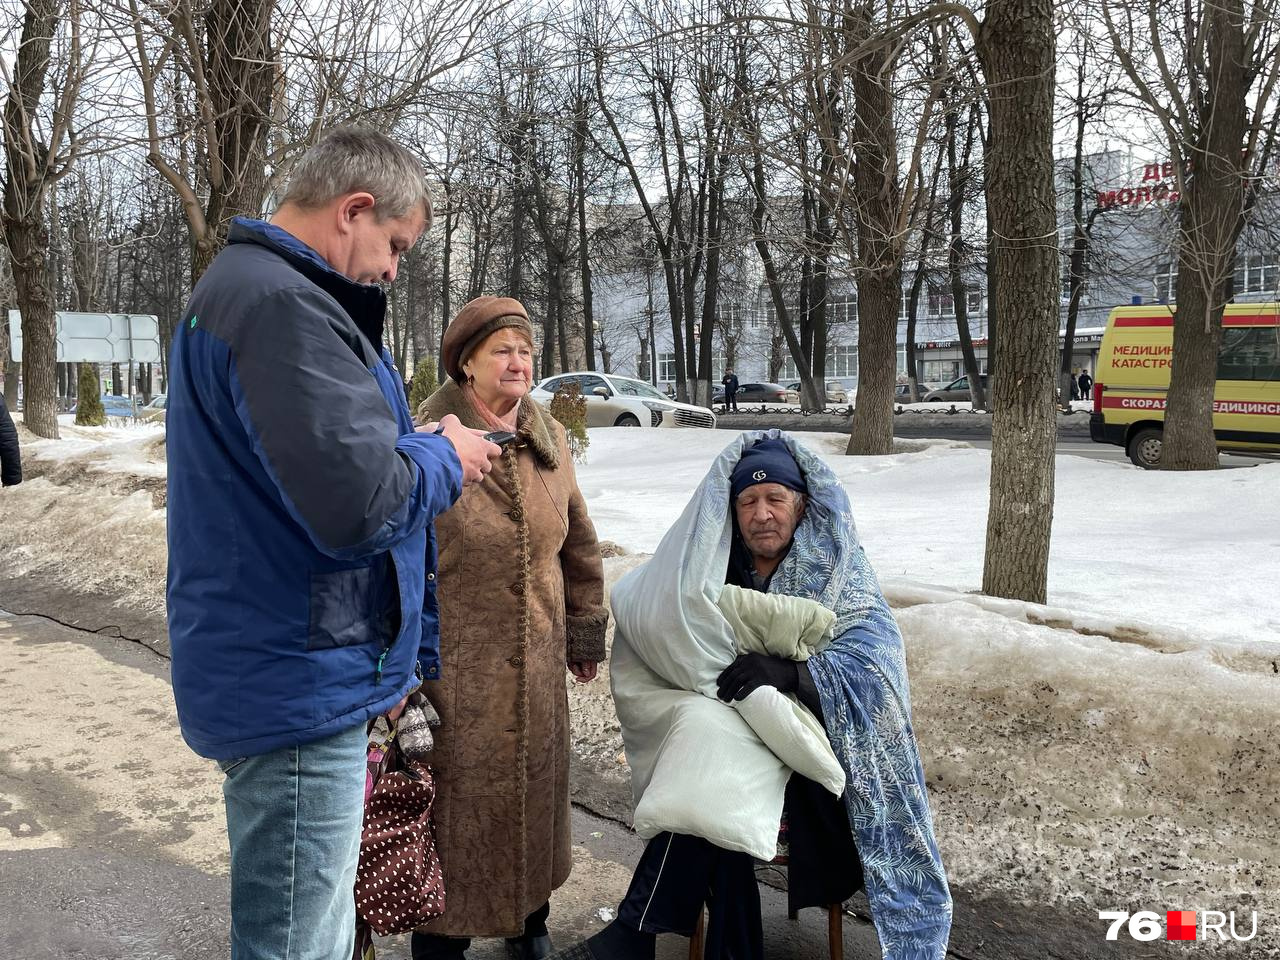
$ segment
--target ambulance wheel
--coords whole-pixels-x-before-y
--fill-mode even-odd
[[[1131,437],[1127,450],[1129,457],[1134,464],[1145,469],[1158,469],[1160,465],[1162,442],[1162,429],[1149,427],[1140,430]]]

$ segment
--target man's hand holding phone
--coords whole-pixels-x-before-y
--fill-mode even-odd
[[[463,467],[464,486],[482,481],[492,468],[492,462],[502,454],[502,447],[486,439],[486,431],[471,429],[463,426],[455,414],[447,414],[438,423],[432,422],[416,428],[417,432],[440,433],[453,444]]]

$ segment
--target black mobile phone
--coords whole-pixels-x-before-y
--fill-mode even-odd
[[[484,439],[505,448],[517,440],[517,434],[507,431],[498,431],[485,434]]]

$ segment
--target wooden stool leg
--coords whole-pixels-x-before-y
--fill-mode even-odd
[[[705,919],[703,911],[699,911],[697,922],[692,936],[690,939],[689,956],[690,960],[702,960],[704,951],[705,927]]]
[[[843,935],[842,922],[843,904],[833,904],[828,907],[829,945],[830,960],[843,960]]]

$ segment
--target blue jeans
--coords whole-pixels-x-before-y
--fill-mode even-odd
[[[231,854],[231,960],[350,960],[354,944],[354,887],[362,825],[367,737],[364,724],[325,739],[242,759],[218,762],[226,777],[223,786]]]

